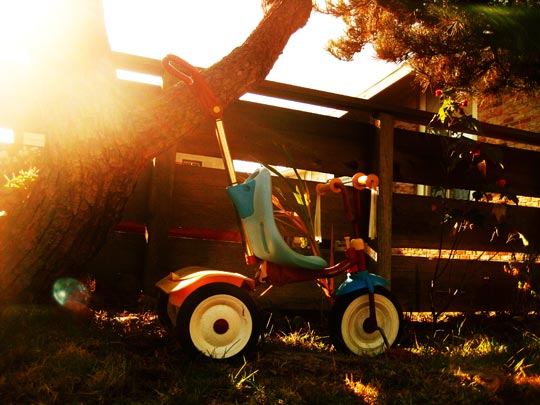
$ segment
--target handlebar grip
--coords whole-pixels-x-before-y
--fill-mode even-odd
[[[378,186],[379,182],[379,177],[373,174],[366,175],[362,173],[356,173],[352,178],[352,184],[355,189],[362,190],[366,188],[373,189]]]
[[[175,55],[169,54],[162,60],[162,64],[165,70],[188,85],[193,93],[197,98],[204,111],[208,113],[215,119],[221,119],[223,114],[222,108],[218,100],[197,68],[196,68],[181,58]]]
[[[316,189],[317,194],[322,195],[323,195],[330,191],[334,193],[340,193],[342,190],[343,184],[340,178],[335,178],[330,181],[330,182],[323,184],[317,184]]]

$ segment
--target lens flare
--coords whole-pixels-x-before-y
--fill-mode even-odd
[[[62,306],[74,311],[82,311],[86,309],[90,296],[88,289],[79,281],[73,278],[60,278],[53,283],[52,293],[55,300]]]

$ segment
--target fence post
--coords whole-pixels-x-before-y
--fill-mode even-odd
[[[391,282],[392,238],[392,217],[393,183],[394,119],[392,115],[383,113],[378,116],[379,123],[378,127],[377,146],[377,153],[379,184],[379,195],[377,207],[377,220],[378,224],[377,239],[377,264],[378,274]]]
[[[173,196],[174,180],[176,157],[176,148],[171,148],[155,158],[150,183],[150,194],[148,204],[148,214],[146,226],[148,239],[146,249],[146,257],[144,266],[143,287],[145,292],[151,294],[155,282],[168,273],[169,253],[169,242],[168,238],[173,206]]]

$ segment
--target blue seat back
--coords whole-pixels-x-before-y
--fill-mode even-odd
[[[318,270],[327,267],[327,263],[321,256],[306,256],[294,251],[283,239],[277,227],[274,217],[272,199],[272,185],[270,172],[267,168],[261,167],[254,172],[245,182],[227,188],[227,192],[238,212],[246,232],[247,238],[256,257],[280,265]]]

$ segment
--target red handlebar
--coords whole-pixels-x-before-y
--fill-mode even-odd
[[[185,83],[189,86],[192,92],[198,99],[203,109],[203,111],[209,113],[214,119],[221,119],[223,112],[222,108],[218,100],[198,70],[198,69],[176,55],[169,54],[162,60],[162,64],[165,70]]]

